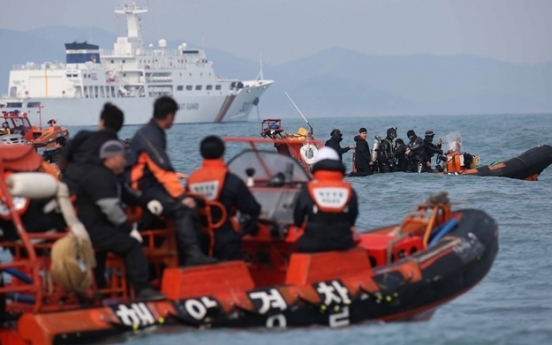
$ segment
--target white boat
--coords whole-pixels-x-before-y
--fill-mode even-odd
[[[8,94],[0,97],[0,110],[26,112],[32,123],[39,123],[39,111],[46,118],[55,118],[57,122],[65,126],[77,126],[96,125],[104,102],[112,102],[125,112],[125,124],[143,124],[151,118],[153,103],[156,98],[165,95],[173,97],[181,105],[175,123],[202,123],[247,121],[253,106],[258,104],[260,96],[273,81],[264,79],[261,71],[255,80],[228,79],[216,76],[212,63],[201,49],[189,49],[185,43],[174,50],[167,49],[167,42],[163,39],[159,40],[157,48],[145,45],[141,37],[140,14],[146,13],[148,8],[136,5],[136,1],[127,0],[115,13],[125,15],[127,23],[127,37],[117,37],[113,50],[104,50],[88,42],[66,44],[66,62],[45,62],[40,64],[30,63],[14,66],[10,73]]]

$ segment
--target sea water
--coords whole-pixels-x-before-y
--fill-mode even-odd
[[[471,290],[439,308],[429,321],[410,323],[369,323],[337,329],[316,327],[281,331],[260,329],[246,330],[219,329],[215,330],[198,330],[168,327],[137,334],[121,341],[132,345],[157,344],[380,344],[552,344],[552,166],[541,174],[537,183],[496,177],[452,176],[398,173],[349,178],[358,194],[360,211],[356,226],[359,231],[399,223],[408,212],[430,195],[442,190],[447,191],[451,199],[467,201],[455,208],[475,208],[484,210],[499,223],[499,252],[488,275]],[[398,126],[398,137],[407,142],[406,133],[411,128],[421,137],[428,128],[435,132],[435,142],[449,132],[460,131],[465,152],[480,155],[480,162],[485,163],[512,158],[531,148],[541,144],[552,144],[552,115],[483,115],[477,116],[411,116],[309,119],[316,138],[322,141],[328,140],[332,128],[339,128],[343,134],[342,146],[354,144],[353,138],[361,127],[367,128],[370,148],[375,135],[385,137],[387,128]],[[199,142],[206,135],[259,137],[260,124],[256,122],[247,123],[175,125],[168,133],[168,153],[176,170],[188,173],[200,166]],[[298,119],[283,119],[283,126],[289,133],[308,126],[298,115]],[[132,137],[138,126],[127,126],[120,131],[120,138]],[[226,159],[243,149],[244,145],[228,144]],[[352,152],[344,154],[344,162],[350,172]],[[73,135],[78,128],[71,128]]]

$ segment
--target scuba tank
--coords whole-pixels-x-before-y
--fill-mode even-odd
[[[381,137],[379,136],[375,136],[375,141],[374,139],[371,153],[371,159],[373,162],[377,162],[378,150],[380,145]]]

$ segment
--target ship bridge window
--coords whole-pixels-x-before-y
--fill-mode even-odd
[[[33,108],[38,107],[40,106],[40,102],[28,102],[27,105],[28,108]]]
[[[182,91],[183,90],[183,86],[182,85],[178,85],[177,87],[177,91]]]
[[[68,78],[71,78],[71,74],[66,74],[67,79]]]
[[[187,85],[186,88],[186,90],[191,91],[193,88],[193,86],[191,85]]]
[[[114,60],[111,60],[112,65],[114,62]]]
[[[72,77],[78,77],[78,75],[77,74],[73,74]]]
[[[207,85],[206,88],[206,90],[212,90],[212,85]]]
[[[125,63],[127,61],[123,60],[122,59],[122,63]]]
[[[221,90],[221,85],[219,84],[220,85],[216,85],[215,89],[217,90]]]
[[[23,107],[23,103],[21,102],[7,102],[6,105],[7,108],[21,108]]]
[[[196,85],[195,89],[198,90],[202,90],[202,85]]]

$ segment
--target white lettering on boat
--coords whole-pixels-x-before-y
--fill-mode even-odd
[[[282,311],[287,309],[287,305],[284,299],[281,295],[277,289],[273,288],[266,291],[257,291],[249,293],[249,297],[252,301],[257,310],[261,314],[266,314],[269,310],[274,309],[278,309]],[[260,301],[260,307],[258,299]]]
[[[266,325],[267,328],[273,328],[275,327],[275,323],[277,323],[276,326],[280,328],[285,328],[287,325],[287,321],[284,315],[282,314],[276,314],[278,315],[274,315],[267,318]]]
[[[342,285],[340,281],[334,280],[327,283],[326,282],[322,282],[315,284],[315,288],[322,298],[323,297],[324,302],[323,303],[328,306],[334,304],[351,304],[347,288]]]
[[[144,303],[134,303],[129,306],[123,304],[119,305],[114,308],[116,314],[119,318],[122,324],[132,327],[134,326],[143,327],[153,325],[155,324],[155,320],[151,312]]]
[[[349,325],[350,321],[349,320],[349,307],[343,307],[342,311],[339,313],[331,314],[329,317],[329,326],[333,328],[337,327],[341,327]]]

